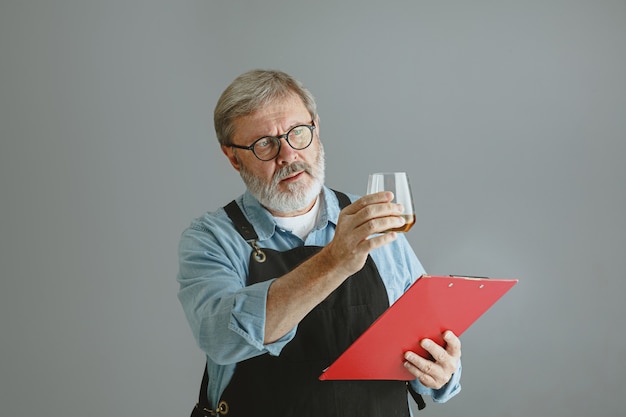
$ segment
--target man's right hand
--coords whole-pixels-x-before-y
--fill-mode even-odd
[[[366,195],[343,209],[339,216],[334,238],[324,249],[331,260],[348,276],[357,272],[363,267],[370,252],[395,240],[397,236],[396,232],[383,233],[384,231],[404,225],[405,221],[400,215],[404,209],[400,204],[392,203],[393,196],[391,192],[386,191],[373,194]]]

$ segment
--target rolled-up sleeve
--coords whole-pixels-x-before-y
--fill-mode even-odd
[[[179,269],[178,280],[180,287],[178,296],[194,336],[200,348],[217,364],[225,365],[236,363],[267,352],[273,355],[278,355],[282,349],[295,335],[295,328],[278,341],[267,345],[263,345],[266,314],[267,293],[273,279],[248,286],[244,285],[247,278],[247,262],[244,261],[249,254],[249,250],[230,238],[217,237],[207,229],[189,228],[182,235],[179,246]]]

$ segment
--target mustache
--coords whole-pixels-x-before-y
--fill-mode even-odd
[[[307,163],[302,161],[297,161],[282,168],[275,173],[272,181],[273,185],[277,185],[280,181],[296,172],[303,171],[312,176],[312,170],[311,166]]]

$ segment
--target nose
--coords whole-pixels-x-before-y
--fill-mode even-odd
[[[280,137],[281,143],[280,149],[277,158],[276,156],[276,161],[279,165],[283,165],[290,164],[298,158],[298,151],[292,148],[287,141],[286,134]]]

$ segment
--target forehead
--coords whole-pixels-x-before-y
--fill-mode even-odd
[[[301,98],[295,94],[291,94],[286,97],[274,100],[249,115],[238,117],[234,122],[235,132],[234,137],[242,139],[250,139],[268,135],[278,135],[284,133],[292,127],[299,124],[311,122],[311,116]]]

